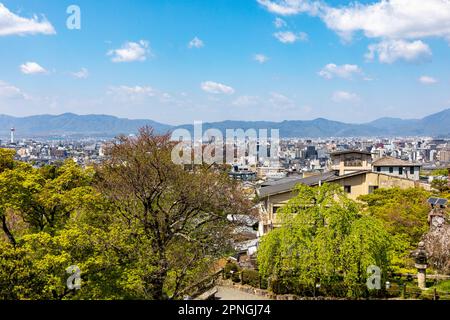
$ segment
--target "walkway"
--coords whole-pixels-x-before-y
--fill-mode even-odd
[[[252,294],[248,293],[235,289],[227,287],[217,286],[218,291],[215,296],[217,300],[270,300],[266,297],[259,296]]]

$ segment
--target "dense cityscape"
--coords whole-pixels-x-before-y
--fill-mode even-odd
[[[278,156],[279,162],[276,167],[272,167],[270,163],[259,161],[254,157],[243,157],[228,164],[251,168],[255,174],[259,171],[258,178],[267,179],[280,178],[294,174],[301,174],[305,172],[322,172],[327,168],[331,153],[338,151],[353,150],[358,150],[370,152],[375,160],[387,156],[420,164],[423,170],[444,169],[450,164],[450,139],[443,138],[423,137],[373,138],[324,138],[316,139],[292,138],[280,140]],[[11,136],[0,140],[0,147],[14,149],[16,153],[16,159],[26,162],[32,163],[37,166],[70,159],[83,166],[92,163],[98,163],[104,156],[104,144],[108,142],[108,138],[97,139],[93,137],[65,139],[47,139],[39,138],[31,139],[15,139],[15,129],[11,129]]]
[[[0,0],[0,99],[0,319],[9,306],[17,318],[25,310],[60,318],[70,314],[90,316],[82,307],[95,307],[104,317],[133,314],[143,307],[145,317],[169,316],[184,319],[264,319],[306,316],[305,310],[312,307],[313,317],[343,307],[343,315],[393,317],[385,302],[402,312],[402,301],[430,301],[431,307],[412,302],[406,309],[423,308],[429,317],[441,305],[447,313],[450,300],[450,50],[450,0],[206,0],[96,1]]]

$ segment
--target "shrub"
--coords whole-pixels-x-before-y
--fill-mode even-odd
[[[235,282],[239,282],[239,268],[237,264],[230,262],[229,262],[225,265],[224,270],[224,278],[226,279],[230,279],[230,278]],[[235,281],[236,279],[237,276],[237,281]]]
[[[247,284],[253,287],[258,288],[259,288],[260,284],[260,279],[258,271],[248,269],[250,270],[243,270],[242,272],[242,276],[243,284]]]

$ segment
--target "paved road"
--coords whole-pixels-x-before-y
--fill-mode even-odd
[[[218,291],[215,296],[216,296],[216,299],[223,300],[269,300],[268,298],[259,296],[241,291],[236,289],[225,287],[217,286]]]

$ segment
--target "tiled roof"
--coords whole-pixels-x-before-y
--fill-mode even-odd
[[[382,158],[381,158],[373,162],[373,166],[403,166],[401,167],[410,166],[420,166],[420,164],[418,164],[406,161],[392,157],[387,156]]]
[[[337,156],[340,155],[356,153],[359,154],[371,155],[371,153],[367,151],[355,150],[345,150],[343,151],[339,151],[333,152],[329,155],[333,156]]]
[[[331,182],[350,177],[369,173],[373,171],[367,170],[362,170],[339,176],[336,171],[332,171],[326,172],[322,174],[300,179],[294,180],[291,179],[286,181],[285,183],[280,183],[273,185],[262,187],[257,191],[260,197],[263,198],[272,195],[288,192],[293,190],[297,184],[304,184],[310,186],[315,186],[319,184],[319,182],[325,183],[326,182]]]
[[[293,190],[297,184],[305,184],[310,186],[319,184],[320,181],[325,182],[330,178],[337,177],[337,173],[332,171],[304,178],[299,178],[295,179],[289,178],[278,180],[276,184],[271,185],[262,187],[258,190],[259,197],[264,197]]]

